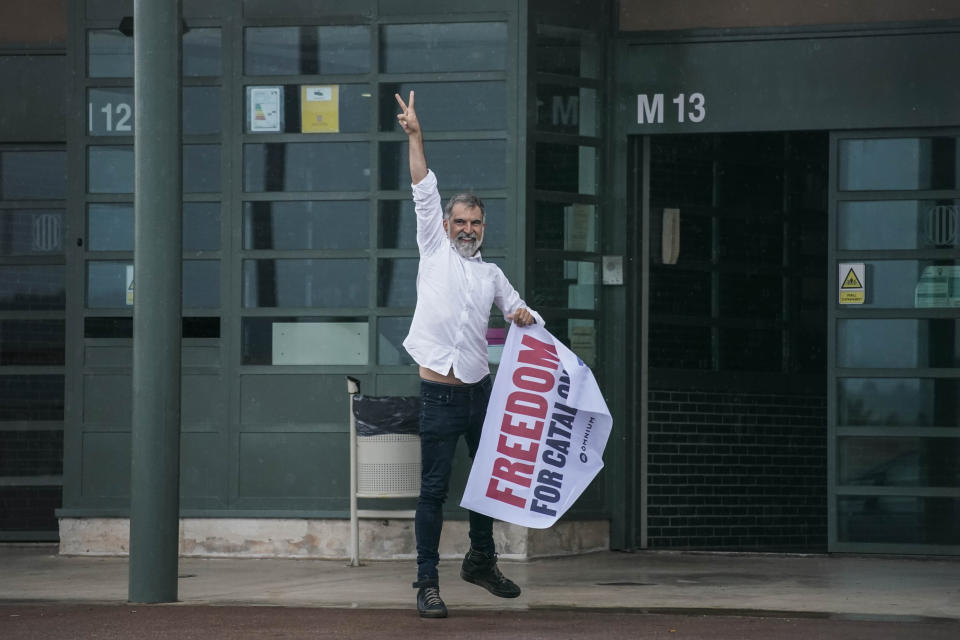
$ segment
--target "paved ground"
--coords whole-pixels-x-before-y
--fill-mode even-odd
[[[179,640],[213,640],[247,638],[315,639],[320,638],[361,638],[368,640],[407,638],[469,638],[473,640],[575,639],[582,638],[672,640],[794,639],[955,640],[960,637],[960,621],[860,620],[830,617],[778,617],[735,615],[673,615],[591,610],[468,611],[456,612],[447,620],[420,620],[413,611],[306,608],[165,605],[142,606],[118,605],[52,605],[0,606],[0,636],[6,640],[38,640],[75,639],[94,640],[175,638]]]
[[[523,587],[524,593],[516,600],[502,601],[459,579],[459,561],[443,560],[440,566],[442,596],[452,610],[473,609],[611,608],[656,610],[789,611],[800,613],[902,616],[960,619],[960,558],[912,558],[679,553],[645,552],[632,554],[609,552],[575,557],[501,563],[503,572]],[[408,609],[414,605],[413,562],[370,562],[361,568],[349,568],[344,561],[275,559],[181,558],[178,599],[185,604]],[[51,546],[16,547],[0,545],[0,603],[54,602],[67,603],[125,603],[128,597],[128,560],[122,557],[64,557]]]
[[[61,557],[53,545],[0,545],[0,640],[60,638],[100,639],[201,638],[433,638],[510,639],[541,638],[667,638],[760,639],[823,638],[960,640],[960,558],[912,558],[805,555],[680,553],[673,552],[609,553],[521,562],[501,561],[502,570],[525,589],[520,598],[502,601],[458,579],[459,561],[449,558],[441,562],[441,592],[452,614],[448,620],[419,620],[414,609],[415,592],[410,586],[413,562],[371,562],[357,569],[343,561],[276,559],[180,558],[177,604],[127,605],[129,563],[124,557]]]

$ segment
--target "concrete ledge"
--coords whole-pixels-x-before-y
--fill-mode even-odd
[[[184,518],[180,523],[180,554],[185,557],[280,558],[346,559],[350,558],[349,519]],[[494,526],[494,536],[501,558],[522,560],[540,557],[572,555],[609,549],[609,521],[563,521],[549,529],[539,530],[498,522]],[[65,555],[90,556],[126,556],[129,552],[129,520],[125,518],[61,518],[60,523],[60,554]],[[360,555],[362,559],[379,560],[411,559],[415,557],[414,521],[407,519],[365,519],[360,521]],[[444,526],[440,547],[441,558],[461,557],[469,547],[467,521],[447,521]]]

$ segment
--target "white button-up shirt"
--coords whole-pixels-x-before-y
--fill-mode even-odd
[[[442,375],[447,375],[451,369],[457,378],[466,383],[478,382],[489,373],[486,333],[492,304],[496,304],[505,317],[526,305],[497,265],[484,262],[479,254],[471,258],[463,258],[454,246],[442,225],[443,211],[435,174],[430,170],[420,183],[412,185],[417,221],[417,239],[420,255],[417,283],[417,303],[410,330],[402,345],[417,363]],[[530,310],[537,322],[543,324],[542,317]]]

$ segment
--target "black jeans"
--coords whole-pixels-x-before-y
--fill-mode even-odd
[[[471,461],[477,451],[492,384],[489,376],[472,385],[451,385],[422,380],[420,430],[422,461],[421,484],[415,519],[418,582],[436,583],[438,579],[437,567],[439,559],[438,549],[443,522],[443,505],[447,496],[453,459],[460,436],[465,436]],[[472,548],[491,554],[495,551],[492,533],[492,517],[469,511],[469,535]]]

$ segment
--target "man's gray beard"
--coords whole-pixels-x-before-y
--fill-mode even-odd
[[[457,238],[454,243],[454,245],[460,255],[465,258],[471,258],[478,252],[481,243],[479,238],[473,240],[467,243],[462,242],[461,238]]]

